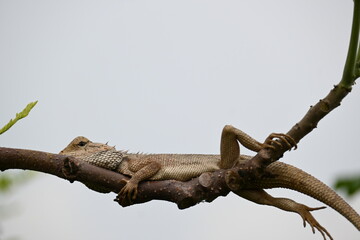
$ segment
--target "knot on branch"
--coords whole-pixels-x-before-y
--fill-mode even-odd
[[[213,178],[212,178],[210,173],[208,172],[204,172],[206,173],[201,174],[199,178],[199,184],[205,188],[206,188],[210,187],[213,183]]]
[[[68,156],[63,160],[63,163],[62,172],[67,179],[72,183],[75,181],[77,172],[79,171],[79,162],[75,160],[75,158]]]
[[[243,178],[240,177],[239,173],[232,170],[227,170],[225,174],[225,181],[227,185],[231,191],[236,191],[240,189],[243,184],[244,183]]]
[[[173,180],[151,181],[146,181],[139,184],[137,197],[130,202],[126,201],[119,201],[119,198],[114,199],[123,207],[146,202],[153,200],[164,200],[174,202],[179,209],[185,209],[193,206],[201,202],[211,202],[220,196],[226,196],[230,191],[225,182],[224,177],[226,170],[218,170],[214,172],[206,172],[198,177],[186,182],[184,182]]]

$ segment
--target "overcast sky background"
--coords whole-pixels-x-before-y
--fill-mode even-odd
[[[31,101],[40,100],[29,116],[0,137],[0,146],[31,149],[57,153],[78,135],[86,136],[96,142],[108,142],[120,149],[153,153],[219,153],[220,132],[225,124],[233,124],[262,142],[270,132],[286,132],[303,116],[310,106],[326,95],[334,84],[340,80],[346,56],[351,24],[353,0],[275,0],[271,1],[229,0],[185,0],[177,1],[161,0],[79,1],[25,0],[9,1],[0,0],[0,126],[4,124]],[[73,184],[50,175],[39,174],[29,182],[8,195],[0,197],[1,205],[13,207],[14,215],[1,220],[0,239],[107,239],[228,239],[322,239],[321,234],[312,235],[310,228],[303,229],[301,219],[298,215],[251,203],[232,194],[217,199],[211,204],[203,203],[189,209],[179,211],[174,203],[155,201],[140,205],[122,208],[112,201],[116,194],[103,195],[89,190],[79,182]],[[320,122],[318,128],[300,142],[298,150],[287,153],[282,160],[305,170],[331,186],[340,175],[359,174],[360,166],[358,155],[360,128],[360,92],[357,85],[343,102],[341,106]],[[358,239],[359,233],[346,219],[332,209],[328,208],[314,213],[315,217],[337,239]],[[269,191],[275,196],[289,197],[313,207],[324,205],[308,197],[288,190]],[[360,196],[346,200],[360,212]]]

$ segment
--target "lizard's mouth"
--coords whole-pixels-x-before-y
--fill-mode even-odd
[[[112,150],[116,149],[114,147],[103,144],[95,143],[90,143],[84,148],[88,151],[92,151],[97,152],[100,150],[101,151]]]

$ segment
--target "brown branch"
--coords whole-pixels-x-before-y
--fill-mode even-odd
[[[316,105],[310,107],[309,111],[306,114],[301,121],[294,125],[290,131],[287,134],[294,138],[295,141],[298,142],[315,128],[316,128],[320,120],[337,107],[340,106],[341,102],[347,95],[351,90],[351,89],[339,86],[335,86],[326,97],[318,102]]]
[[[15,169],[33,170],[46,173],[51,174],[70,181],[79,181],[93,187],[90,189],[100,192],[119,192],[124,185],[123,180],[129,178],[121,174],[94,166],[75,158],[62,155],[30,150],[6,148],[0,147],[0,170]],[[230,191],[225,182],[225,170],[220,170],[212,173],[204,173],[199,177],[187,182],[182,182],[173,180],[159,181],[150,181],[141,183],[138,188],[139,192],[137,197],[132,204],[142,203],[156,199],[174,202],[181,209],[187,208],[203,201],[211,202],[219,196],[226,196]]]
[[[286,134],[292,137],[298,144],[298,142],[315,128],[316,128],[320,120],[341,104],[341,102],[347,95],[351,90],[351,88],[346,88],[338,85],[333,88],[325,98],[321,99],[318,103],[311,107],[302,119],[291,128]],[[265,169],[268,165],[282,157],[283,155],[289,148],[284,145],[283,149],[276,146],[275,151],[268,149],[263,149],[258,152],[258,154],[245,164],[239,167],[237,170],[241,177],[241,173],[239,171],[256,169],[254,173],[255,177],[259,177],[263,174]]]
[[[351,87],[359,76],[357,74],[359,70],[358,64],[360,53],[360,49],[358,49],[359,44],[360,24],[360,0],[354,0],[354,7],[353,20],[349,46],[347,57],[344,69],[344,73],[342,79],[338,85],[334,87],[326,97],[310,108],[301,121],[296,124],[292,128],[287,134],[293,138],[297,142],[298,142],[315,128],[316,128],[319,121],[334,109],[339,106],[343,98],[351,91]],[[240,167],[240,170],[245,169],[258,169],[255,174],[260,176],[266,167],[273,162],[279,159],[288,148],[284,148],[282,149],[277,149],[273,151],[266,149],[261,150],[254,158],[243,166]]]

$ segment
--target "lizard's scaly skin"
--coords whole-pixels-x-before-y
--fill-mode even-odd
[[[172,179],[180,181],[186,181],[199,176],[205,172],[212,172],[220,169],[219,166],[220,159],[219,156],[212,155],[198,154],[148,154],[150,155],[142,154],[127,154],[123,163],[119,167],[117,171],[126,175],[133,176],[134,173],[129,166],[129,160],[136,159],[140,162],[145,159],[149,161],[154,161],[160,163],[161,167],[157,173],[148,180],[167,180]]]
[[[117,169],[124,158],[124,154],[120,151],[112,150],[104,150],[106,151],[101,151],[84,157],[80,159],[93,165],[103,168],[115,171]]]

